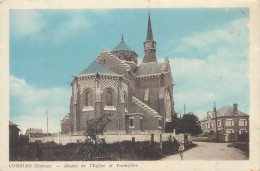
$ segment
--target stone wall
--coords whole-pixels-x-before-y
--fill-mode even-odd
[[[96,79],[94,74],[93,76],[83,76],[78,78],[73,81],[72,88],[71,111],[71,125],[74,127],[73,132],[78,131],[84,131],[86,128],[86,124],[88,119],[94,119],[96,114],[97,118],[101,116],[106,113],[107,114],[111,114],[111,122],[107,125],[106,129],[114,130],[118,130],[118,115],[119,117],[120,130],[125,129],[125,116],[124,118],[125,110],[125,100],[123,105],[121,101],[124,92],[128,93],[128,85],[121,80],[116,76],[105,76],[101,75],[100,79]],[[106,97],[105,93],[108,88],[112,90],[113,100],[113,106],[106,107]],[[85,101],[85,95],[87,91],[91,91],[92,95],[92,101],[91,106],[86,106]],[[64,133],[70,132],[67,124],[63,123],[62,128]],[[121,94],[118,95],[118,87]],[[118,86],[119,82],[120,84],[119,88]]]
[[[134,105],[135,111],[136,113],[140,113],[144,115],[140,116],[143,118],[142,124],[143,126],[143,130],[161,130],[162,132],[162,128],[159,127],[158,122],[158,117],[160,117],[160,115],[154,110],[144,103],[138,99],[134,97],[133,97],[132,101],[135,103],[135,107]]]
[[[159,106],[159,81],[158,77],[154,76],[156,77],[144,78],[139,78],[137,81],[137,85],[135,85],[139,88],[135,91],[137,92],[136,95],[137,98],[144,102],[153,109],[158,112]],[[149,89],[149,96],[148,101],[146,101],[144,100],[145,90],[148,89]]]
[[[165,73],[163,77],[163,80],[162,80],[165,91],[169,91],[171,103],[171,116],[173,116],[175,114],[174,107],[173,88],[173,86],[174,84],[171,70],[168,58],[166,58],[164,62],[165,63],[164,65],[164,69]]]
[[[70,119],[66,119],[65,117],[64,121],[61,122],[61,133],[65,133],[70,132]]]
[[[55,143],[65,145],[69,143],[85,142],[86,137],[82,135],[62,134],[58,134],[60,135],[45,137],[31,137],[29,138],[29,142],[34,142],[37,140],[43,141],[41,142],[43,143],[50,142],[54,141]],[[118,135],[120,134],[110,135],[105,135],[107,134],[101,135],[100,134],[99,139],[106,139],[104,140],[108,143],[120,142],[125,141],[132,141],[132,138],[134,138],[136,142],[151,141],[151,134],[147,133],[139,133],[141,134],[136,134],[128,135],[124,134]],[[184,134],[179,134],[177,135],[173,133],[163,133],[162,136],[162,141],[168,141],[171,139],[173,142],[174,138],[179,142],[183,142],[185,139],[185,138]],[[160,133],[154,133],[154,141],[156,142],[160,142]],[[186,138],[186,141],[191,141],[191,137],[189,136],[187,140]]]

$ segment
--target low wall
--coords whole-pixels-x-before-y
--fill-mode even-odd
[[[244,135],[232,133],[230,134],[219,134],[218,137],[218,142],[231,142],[244,141],[248,141],[248,137],[249,137],[248,135]],[[212,134],[210,135],[209,135],[205,137],[192,137],[192,141],[196,141],[203,142],[207,141],[208,142],[216,142],[217,138],[216,139],[216,134]]]
[[[54,141],[55,143],[65,145],[69,143],[85,142],[86,137],[82,135],[61,134],[55,136],[41,137],[31,137],[29,138],[29,142],[34,142],[37,140],[42,142],[43,143],[50,142]],[[129,135],[123,134],[125,135],[101,135],[100,134],[99,139],[105,139],[106,143],[110,143],[126,141],[132,141],[133,137],[134,138],[136,142],[151,141],[152,134],[135,134]],[[163,133],[161,134],[154,134],[154,142],[160,142],[160,135],[162,135],[162,141],[167,141],[171,139],[173,142],[175,138],[178,142],[184,142],[184,140],[189,141],[191,141],[191,137],[189,135],[179,134],[177,135],[173,133]]]
[[[192,137],[192,141],[205,142],[209,142],[210,141],[208,137]]]

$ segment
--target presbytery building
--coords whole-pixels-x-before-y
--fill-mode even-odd
[[[97,118],[105,114],[110,114],[111,121],[106,126],[106,134],[113,134],[152,133],[161,133],[165,131],[166,123],[171,121],[174,111],[173,88],[173,80],[170,65],[167,56],[162,63],[158,63],[156,55],[156,42],[153,37],[150,15],[148,21],[147,37],[143,44],[145,54],[140,64],[138,64],[138,54],[127,45],[122,37],[121,42],[111,51],[104,49],[102,53],[84,70],[72,80],[71,84],[72,88],[72,94],[70,104],[70,111],[61,121],[61,133],[82,134],[86,129],[87,120]]]
[[[204,133],[205,132],[216,132],[216,125],[218,130],[218,134],[224,135],[233,134],[231,133],[239,134],[248,133],[249,129],[249,115],[239,110],[238,109],[238,105],[233,103],[233,107],[229,106],[225,106],[220,108],[216,110],[217,116],[215,116],[215,112],[211,111],[207,112],[207,116],[204,117],[201,121],[201,127]],[[217,118],[217,123],[216,121]]]

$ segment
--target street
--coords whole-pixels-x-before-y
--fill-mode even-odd
[[[232,147],[228,147],[226,146],[230,143],[219,143],[199,142],[194,142],[192,143],[197,144],[197,146],[184,152],[183,155],[183,159],[186,160],[248,160],[248,158],[243,152],[238,149]],[[168,161],[166,160],[180,160],[180,156],[181,155],[178,154],[174,155],[168,156],[160,160]]]

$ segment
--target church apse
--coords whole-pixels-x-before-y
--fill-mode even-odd
[[[151,19],[149,13],[147,35],[146,40],[144,43],[144,56],[141,63],[138,65],[138,54],[127,45],[122,34],[121,42],[110,52],[105,48],[95,60],[72,81],[72,95],[70,108],[70,112],[66,117],[66,122],[62,120],[62,133],[66,133],[81,134],[85,131],[87,120],[91,119],[95,119],[105,114],[110,114],[111,120],[106,127],[106,134],[115,134],[150,133],[160,133],[164,132],[166,123],[170,121],[171,117],[174,112],[173,101],[173,80],[168,59],[166,58],[164,62],[159,63],[156,58],[156,43],[153,38]]]

